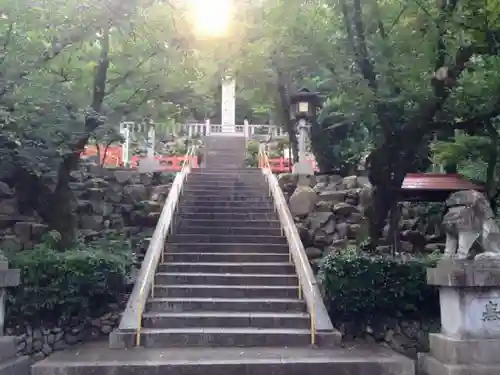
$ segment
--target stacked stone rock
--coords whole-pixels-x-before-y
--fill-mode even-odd
[[[77,199],[78,226],[81,234],[90,239],[106,234],[119,233],[125,234],[132,238],[134,247],[143,252],[147,247],[147,238],[152,234],[160,213],[162,204],[165,200],[171,185],[172,175],[164,175],[142,174],[129,170],[119,170],[103,169],[84,165],[81,169],[72,173],[71,187]],[[19,206],[23,204],[13,193],[9,186],[0,181],[0,248],[7,252],[18,251],[29,248],[36,244],[47,231],[47,227],[36,213],[28,216],[19,214]]]
[[[171,186],[172,175],[141,174],[131,170],[110,170],[84,166],[81,170],[72,173],[73,182],[70,184],[77,199],[77,209],[80,233],[89,238],[99,237],[104,234],[121,233],[129,235],[132,239],[132,243],[140,262],[147,249],[149,237],[154,229]],[[80,343],[105,337],[118,325],[121,310],[119,305],[109,305],[107,314],[88,322],[76,321],[64,326],[48,327],[7,327],[6,332],[10,336],[8,346],[20,355],[28,355],[37,360],[41,359],[55,351],[67,348]],[[47,228],[36,215],[25,217],[19,215],[18,207],[19,203],[8,185],[0,181],[0,221],[3,225],[0,231],[0,249],[11,251],[19,251],[27,249],[40,240]],[[0,361],[3,357],[1,351],[4,344],[0,339]],[[2,273],[0,267],[0,283]]]
[[[58,327],[34,327],[28,326],[24,327],[24,333],[17,336],[13,336],[18,332],[11,328],[7,328],[6,333],[16,340],[14,347],[19,355],[27,355],[36,361],[44,358],[55,351],[66,349],[78,344],[91,341],[103,339],[118,325],[121,312],[118,305],[110,305],[108,313],[99,318],[86,322],[82,322],[76,321],[70,325]]]
[[[302,185],[298,184],[297,177],[291,174],[281,174],[279,178],[279,183],[289,200],[289,206],[310,259],[316,259],[330,252],[345,248],[348,244],[359,244],[368,238],[368,223],[365,213],[371,202],[371,195],[372,187],[366,177],[358,176],[341,177],[336,175],[312,176],[307,183]],[[400,226],[402,245],[403,251],[411,253],[422,252],[430,252],[444,248],[443,237],[440,233],[425,233],[419,226],[419,218],[421,212],[405,202],[402,208],[402,218]],[[382,240],[378,248],[379,253],[390,253],[390,247],[387,241]],[[384,230],[384,239],[388,234],[388,224]]]

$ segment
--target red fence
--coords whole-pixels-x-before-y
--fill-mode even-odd
[[[270,168],[273,173],[283,173],[291,171],[290,160],[287,158],[280,157],[282,158],[272,158],[268,159],[269,164]],[[308,160],[311,164],[315,172],[318,172],[319,170],[315,161],[313,160]],[[259,162],[259,168],[260,168],[264,167],[264,163],[261,159]]]
[[[183,163],[186,158],[183,156],[155,156],[154,159],[157,160],[162,168],[160,169],[163,171],[181,171]],[[132,156],[130,163],[130,168],[137,168],[141,160],[145,159],[145,156]],[[198,160],[197,156],[191,156],[192,164],[192,168],[198,168]]]
[[[117,167],[122,166],[122,146],[111,146],[107,148],[106,155],[101,155],[101,164],[104,160],[103,166],[107,167]],[[159,161],[163,171],[168,171],[175,172],[181,170],[184,160],[184,156],[156,156],[155,159]],[[291,170],[289,159],[283,157],[279,158],[273,158],[269,159],[269,164],[273,173],[283,173]],[[92,145],[87,145],[82,155],[88,157],[93,156],[97,156],[97,147]],[[146,157],[143,156],[132,156],[130,163],[130,168],[137,168],[139,162]],[[198,160],[196,156],[193,156],[193,168],[198,168]],[[313,167],[313,171],[319,171],[314,160],[308,160]],[[263,168],[263,161],[259,161],[259,167]],[[100,146],[101,152],[104,152],[104,146]]]
[[[105,156],[104,153],[105,145],[100,145],[100,150],[101,154],[100,159],[100,163],[107,167],[117,167],[122,165],[122,146],[111,146],[107,148]],[[93,145],[87,145],[81,155],[85,157],[97,156],[98,152],[97,147]],[[104,163],[102,162],[104,158]]]
[[[106,155],[101,155],[100,159],[100,163],[107,167],[119,167],[123,165],[122,154],[122,146],[110,146],[106,151]],[[185,157],[183,156],[156,156],[155,159],[159,161],[162,171],[176,172],[181,170]],[[86,157],[97,156],[97,147],[89,144],[82,153],[82,156]],[[130,163],[130,168],[136,168],[142,159],[147,158],[144,156],[132,156]],[[191,157],[193,161],[192,168],[198,168],[198,160],[196,156]],[[101,153],[104,153],[104,146],[100,146]]]

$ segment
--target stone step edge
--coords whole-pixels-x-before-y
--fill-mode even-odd
[[[224,185],[209,185],[195,184],[191,184],[187,182],[183,190],[182,189],[183,194],[190,193],[198,193],[217,192],[226,193],[227,191],[231,192],[242,193],[249,193],[260,194],[265,196],[269,196],[268,192],[269,190],[268,186],[264,184],[257,186],[246,186]]]
[[[262,253],[250,253],[252,252],[244,253],[239,253],[233,252],[235,253],[215,252],[171,252],[167,250],[163,252],[165,257],[166,255],[187,256],[195,256],[193,255],[202,256],[206,255],[211,256],[217,256],[221,255],[225,257],[229,257],[250,256],[259,256],[257,257],[265,256],[269,257],[280,256],[289,256],[289,252],[275,253],[270,253],[266,252]],[[164,262],[162,264],[170,264]]]
[[[280,230],[280,228],[266,227],[248,227],[234,226],[229,227],[234,230],[248,230],[252,231],[259,230]],[[183,225],[178,229],[214,229],[214,227],[212,226],[192,225],[187,225],[187,223],[182,223],[185,225]],[[228,227],[221,227],[221,229],[225,229]]]
[[[215,312],[211,311],[207,312],[203,311],[190,311],[188,312],[147,312],[143,313],[143,318],[200,318],[223,317],[230,319],[231,318],[267,318],[271,319],[278,318],[276,319],[284,318],[282,319],[290,318],[305,319],[309,320],[311,316],[307,313],[301,312],[286,313],[266,312],[261,312],[257,311],[253,312],[241,312],[221,311]]]
[[[304,300],[289,298],[270,298],[268,299],[255,297],[257,298],[203,298],[201,297],[197,298],[189,297],[185,298],[179,297],[166,297],[160,298],[154,297],[156,298],[149,298],[146,303],[161,303],[170,302],[174,303],[181,302],[200,302],[241,303],[292,303],[305,304]]]
[[[167,263],[161,263],[158,265],[167,266],[176,266],[193,265],[207,267],[216,267],[214,266],[223,267],[230,267],[230,268],[234,267],[257,266],[274,266],[278,268],[283,266],[292,267],[293,264],[286,262],[268,262],[270,263],[262,262],[169,262]]]
[[[199,277],[197,276],[212,277],[237,277],[260,278],[280,278],[284,279],[291,278],[296,279],[298,275],[280,274],[276,275],[270,274],[241,273],[229,273],[213,272],[215,273],[207,272],[156,272],[155,276],[186,276],[188,277],[192,276]]]
[[[208,284],[171,284],[167,285],[163,284],[157,284],[155,283],[154,287],[156,288],[169,289],[167,288],[178,289],[184,288],[191,289],[246,289],[279,290],[297,290],[299,286],[279,285],[230,285]]]
[[[193,233],[175,233],[171,236],[175,237],[176,236],[194,236],[198,235],[205,236],[212,236],[232,238],[237,237],[244,237],[261,238],[265,239],[266,238],[270,238],[274,239],[277,238],[281,239],[285,239],[285,237],[280,235],[267,235],[239,234],[220,234],[212,233],[214,234]],[[234,242],[226,242],[230,244]],[[266,246],[266,243],[261,244]],[[271,228],[274,229],[278,229],[276,228]]]
[[[222,242],[198,243],[200,242],[187,242],[179,243],[167,242],[168,245],[172,245],[184,247],[201,247],[205,246],[210,247],[216,247],[220,246],[222,247],[226,246],[235,247],[255,247],[259,245],[270,247],[288,248],[288,245],[284,244],[266,244],[252,243]],[[248,254],[247,252],[243,254]],[[268,254],[273,254],[272,252]],[[232,253],[227,253],[230,254]]]
[[[186,222],[196,222],[194,223],[203,222],[218,222],[226,224],[234,224],[234,220],[226,219],[204,219],[184,218],[183,221]],[[246,223],[276,223],[280,223],[280,220],[274,219],[248,219],[250,220],[246,220]],[[197,214],[192,214],[195,215]]]
[[[259,208],[251,207],[244,207],[218,206],[214,207],[210,206],[191,205],[181,204],[179,208],[180,210],[191,209],[196,212],[179,212],[181,215],[185,213],[189,213],[190,214],[194,213],[211,214],[228,214],[226,213],[236,214],[244,212],[245,214],[250,215],[276,214],[273,208],[275,206],[263,207],[257,207]]]
[[[215,205],[207,204],[213,202],[204,202],[208,205],[201,205],[194,202],[180,202],[180,208],[209,208],[215,211],[222,208],[225,209],[229,208],[234,209],[248,209],[249,207],[234,206],[235,201],[230,202],[224,201],[214,202],[215,203],[229,203],[226,205]],[[254,210],[257,209],[260,211],[249,211],[249,213],[255,212],[257,213],[261,212],[265,210],[268,211],[270,210],[274,212],[273,208],[275,204],[268,203],[270,204],[259,204],[259,207],[253,207]],[[236,201],[236,203],[244,203],[248,204],[251,203],[255,204],[255,202],[242,201],[240,202]]]
[[[266,337],[281,336],[280,341],[283,341],[283,337],[298,338],[308,340],[311,335],[310,329],[297,329],[283,328],[279,329],[273,328],[222,328],[193,327],[189,328],[173,328],[165,329],[143,328],[140,332],[143,338],[148,335],[159,336],[181,335],[183,338],[188,335],[205,335],[209,337],[226,336],[232,337],[239,336],[247,337],[249,336]],[[126,348],[135,346],[136,331],[120,330],[113,330],[109,337],[109,344],[110,348]],[[324,341],[326,338],[326,345],[320,345],[323,347],[337,347],[342,342],[342,336],[340,332],[335,330],[327,332],[317,332],[317,340]],[[200,346],[188,344],[186,347],[196,348]],[[254,345],[247,346],[243,345],[242,348],[255,347]],[[216,347],[228,347],[225,345],[216,345]],[[274,347],[277,345],[267,345],[267,347]],[[298,345],[305,347],[310,345]],[[297,344],[291,346],[297,347]]]

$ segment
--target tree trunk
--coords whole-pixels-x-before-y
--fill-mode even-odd
[[[59,168],[58,175],[58,182],[52,197],[52,207],[48,210],[47,215],[48,222],[51,229],[56,230],[60,235],[59,248],[63,250],[71,247],[75,242],[77,234],[77,219],[74,211],[75,205],[75,198],[70,186],[70,173],[72,169],[70,165],[66,162],[62,162]]]
[[[372,204],[367,213],[370,224],[371,249],[375,249],[382,234],[382,231],[386,223],[386,219],[391,209],[397,200],[401,186],[408,169],[412,165],[406,166],[402,158],[407,152],[400,140],[400,134],[395,134],[393,138],[385,141],[371,152],[366,162],[369,181],[373,185],[372,198]]]
[[[59,232],[61,239],[59,243],[59,249],[64,250],[75,244],[77,233],[77,225],[76,214],[74,210],[74,195],[70,187],[70,175],[71,171],[78,167],[81,152],[83,151],[91,135],[101,123],[98,114],[101,110],[105,95],[106,81],[109,64],[109,39],[110,25],[108,22],[103,28],[100,42],[101,46],[100,58],[95,72],[94,81],[94,86],[91,106],[93,113],[88,114],[85,119],[85,134],[72,147],[72,153],[65,155],[62,162],[59,167],[57,177],[57,184],[50,200],[53,206],[46,214],[46,218],[49,224],[50,228]]]
[[[496,181],[496,173],[498,158],[498,133],[496,129],[491,120],[486,120],[486,129],[491,142],[490,145],[489,152],[486,175],[486,189],[487,195],[490,201],[490,204],[495,214],[497,210],[497,197],[498,191]]]
[[[278,68],[276,66],[277,82],[277,86],[279,97],[279,104],[281,108],[281,117],[288,135],[290,147],[292,154],[292,162],[294,163],[298,162],[299,157],[298,154],[298,142],[296,134],[296,127],[294,121],[291,119],[290,104],[288,88],[283,72]]]

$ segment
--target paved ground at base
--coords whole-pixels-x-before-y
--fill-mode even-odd
[[[84,345],[73,350],[55,353],[48,358],[34,365],[32,371],[32,375],[55,375],[66,374],[70,375],[125,374],[140,373],[144,375],[155,374],[167,375],[171,374],[184,375],[200,373],[201,367],[206,366],[207,374],[228,375],[232,374],[245,375],[249,374],[272,375],[316,374],[322,372],[336,375],[414,375],[414,362],[403,356],[378,346],[346,346],[342,348],[326,349],[300,348],[198,348],[148,349],[138,348],[123,350],[109,349],[106,343],[94,343]]]

